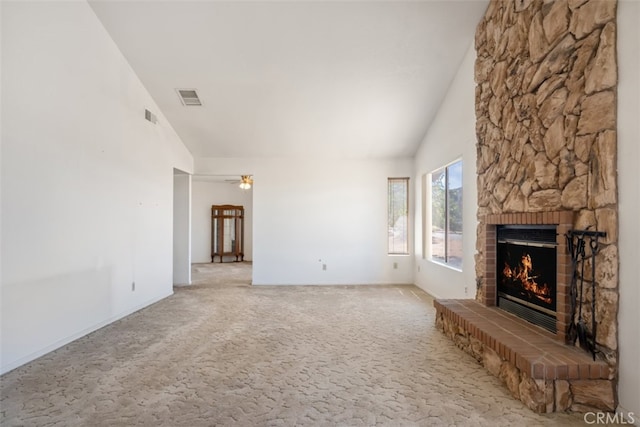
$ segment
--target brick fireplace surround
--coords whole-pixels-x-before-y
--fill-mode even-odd
[[[556,225],[557,241],[557,270],[556,295],[557,301],[556,312],[557,330],[556,339],[563,344],[566,340],[566,331],[571,320],[569,290],[572,274],[570,257],[567,250],[565,234],[572,228],[573,220],[573,211],[557,211],[555,212],[521,213],[495,214],[486,216],[483,222],[485,227],[485,292],[480,302],[487,306],[495,306],[497,300],[496,267],[496,249],[497,245],[496,230],[496,225]]]

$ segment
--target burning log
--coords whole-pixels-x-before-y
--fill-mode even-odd
[[[541,285],[536,280],[539,276],[533,275],[533,262],[530,255],[526,253],[521,256],[519,265],[512,267],[506,262],[503,271],[503,277],[509,280],[513,283],[519,284],[521,288],[541,301],[547,304],[552,304],[552,289],[545,283]]]

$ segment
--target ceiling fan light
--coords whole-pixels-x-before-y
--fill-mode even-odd
[[[240,188],[243,189],[250,189],[253,182],[253,180],[251,176],[249,175],[242,175],[241,177]]]

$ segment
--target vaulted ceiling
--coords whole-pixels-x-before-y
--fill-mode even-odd
[[[314,157],[381,158],[412,156],[423,138],[467,49],[472,45],[476,26],[489,0],[357,1],[124,1],[90,0],[90,5],[179,136],[195,157]],[[178,88],[197,89],[203,105],[199,107],[183,106],[176,92]]]

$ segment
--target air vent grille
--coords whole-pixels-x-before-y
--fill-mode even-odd
[[[201,106],[202,103],[195,89],[176,89],[183,105],[188,106]]]
[[[158,123],[157,122],[157,116],[147,109],[145,109],[145,119],[154,124]]]
[[[538,243],[547,243],[552,245],[556,245],[556,237],[557,233],[555,225],[502,225],[497,227],[497,238],[499,242],[512,241]]]

